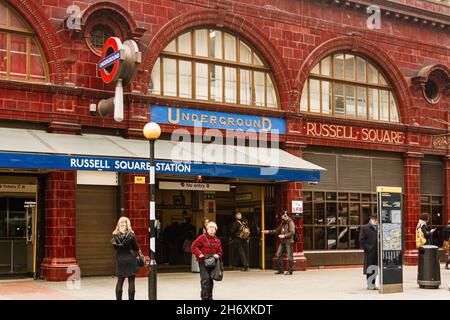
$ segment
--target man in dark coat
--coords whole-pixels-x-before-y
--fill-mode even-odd
[[[374,266],[376,266],[376,271],[378,267],[378,219],[376,213],[372,213],[369,223],[363,226],[362,226],[359,238],[359,240],[361,247],[364,251],[364,267],[363,272],[367,278],[367,289],[377,289],[375,283],[373,283],[374,277],[371,277],[374,271]]]
[[[242,266],[241,271],[249,271],[249,265],[247,256],[245,248],[248,241],[248,239],[241,239],[241,228],[243,225],[247,225],[246,221],[243,221],[241,212],[237,212],[235,215],[235,220],[231,223],[230,230],[231,243],[233,247],[234,251],[234,267],[238,267],[240,262]]]

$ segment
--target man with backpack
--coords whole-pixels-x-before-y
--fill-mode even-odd
[[[283,255],[286,250],[288,255],[289,263],[289,270],[284,275],[293,275],[294,266],[293,249],[294,238],[297,233],[295,225],[293,221],[289,216],[288,211],[282,211],[281,215],[282,223],[274,230],[263,230],[262,232],[266,234],[277,234],[281,241],[276,254],[276,258],[278,259],[278,270],[275,274],[284,274]]]
[[[239,211],[235,215],[235,221],[233,221],[230,227],[231,243],[234,250],[234,266],[237,267],[240,259],[242,266],[241,271],[249,271],[249,266],[248,259],[246,253],[245,247],[248,241],[250,234],[250,230],[246,221],[242,219],[242,215]]]

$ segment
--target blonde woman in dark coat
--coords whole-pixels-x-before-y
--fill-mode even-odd
[[[135,294],[135,275],[138,270],[136,255],[139,251],[139,247],[136,241],[135,235],[131,227],[129,218],[121,217],[118,222],[116,228],[113,232],[113,236],[111,242],[117,253],[117,272],[116,299],[118,300],[122,300],[123,283],[127,277],[128,279],[128,294],[129,300],[134,300]]]

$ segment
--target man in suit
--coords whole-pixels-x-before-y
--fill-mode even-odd
[[[378,271],[378,218],[376,213],[372,213],[368,224],[362,226],[359,238],[360,243],[361,247],[364,251],[364,267],[363,272],[367,278],[367,289],[377,289],[376,285],[374,281],[376,277],[372,276],[374,269]]]

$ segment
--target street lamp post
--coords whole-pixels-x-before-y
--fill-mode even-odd
[[[155,221],[156,217],[155,210],[155,176],[154,153],[154,146],[155,142],[159,137],[161,133],[161,129],[157,123],[150,122],[145,125],[143,131],[145,138],[149,140],[150,152],[149,189],[149,251],[150,259],[148,277],[148,296],[149,300],[157,300],[157,271],[155,249]]]

